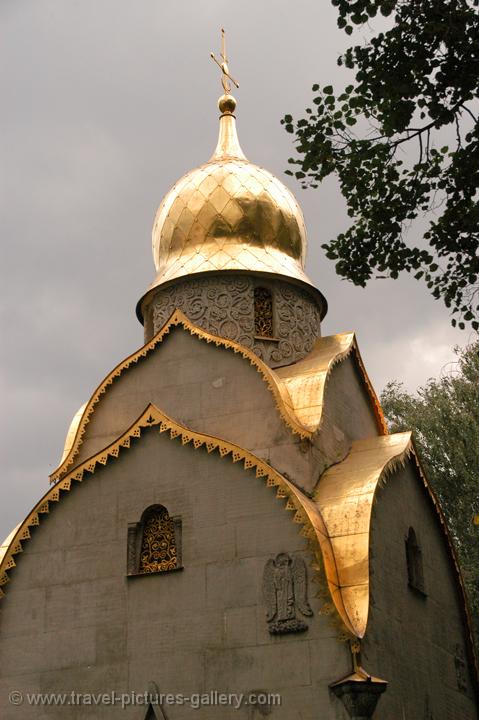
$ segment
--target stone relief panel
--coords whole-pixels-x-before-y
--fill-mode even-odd
[[[158,292],[152,303],[153,323],[153,330],[155,334],[166,321],[175,308],[179,308],[193,323],[214,334],[239,342],[251,348],[254,328],[252,284],[250,279],[239,276],[229,277],[202,278],[176,284]]]
[[[313,616],[313,612],[307,598],[307,570],[303,559],[299,557],[292,557],[286,553],[279,553],[275,559],[268,560],[265,566],[263,576],[263,597],[267,609],[266,616],[269,633],[274,634],[283,634],[297,632],[304,632],[309,627],[302,619],[296,617],[297,612],[307,617]]]
[[[278,282],[275,286],[273,294],[276,345],[262,341],[255,340],[253,349],[257,355],[272,367],[289,364],[301,359],[311,351],[315,341],[320,335],[320,315],[319,310],[306,293],[295,286],[290,286],[286,283]]]
[[[293,363],[307,355],[320,335],[320,310],[308,293],[300,288],[278,280],[263,282],[259,279],[241,275],[215,276],[182,281],[158,291],[145,311],[145,326],[148,339],[160,329],[177,307],[193,322],[209,332],[237,342],[251,349],[265,362],[272,367]],[[259,287],[264,287],[271,292],[273,305],[273,329],[271,338],[257,338],[255,331],[255,290]]]

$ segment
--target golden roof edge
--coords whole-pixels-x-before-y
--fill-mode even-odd
[[[390,472],[400,464],[405,462],[412,449],[410,432],[381,436],[354,441],[350,453],[343,461],[330,467],[322,474],[313,497],[321,512],[336,561],[336,571],[327,576],[331,594],[337,593],[341,596],[347,619],[356,637],[363,638],[366,632],[369,612],[369,557],[372,510],[378,488]],[[361,478],[361,461],[365,461],[365,453],[374,454],[378,455],[373,481],[370,464],[366,466],[367,471],[363,480]],[[344,504],[344,498],[350,499],[361,494],[362,502],[362,513],[358,516],[356,503]],[[348,550],[348,566],[342,567],[338,560],[346,546]],[[357,489],[354,495],[347,492],[348,484],[353,481]],[[350,547],[350,537],[354,537],[354,546]],[[350,468],[359,465],[352,475]],[[355,554],[351,563],[351,552]],[[358,486],[361,481],[365,486]]]
[[[317,339],[311,351],[302,359],[291,365],[278,368],[274,371],[287,387],[292,403],[291,408],[302,424],[309,429],[312,434],[318,434],[321,430],[324,415],[323,411],[328,382],[335,367],[349,357],[353,355],[359,374],[362,380],[371,403],[377,426],[380,435],[388,435],[388,430],[381,405],[364,366],[359,349],[356,335],[353,331],[349,331],[329,336],[325,336]],[[315,422],[308,421],[307,414],[303,414],[295,401],[295,386],[306,378],[316,376],[316,385],[310,392],[307,398],[306,410],[316,418]],[[297,395],[304,403],[304,394],[301,387]],[[318,357],[318,362],[314,366],[315,354],[319,355],[322,351],[323,357]],[[324,347],[327,341],[332,347],[325,352]],[[312,414],[311,408],[317,408]],[[316,396],[313,401],[311,394]]]
[[[71,466],[78,452],[83,434],[96,405],[108,388],[125,370],[145,357],[157,347],[169,333],[171,328],[180,326],[201,340],[221,346],[232,351],[248,360],[260,373],[274,397],[281,416],[291,431],[303,438],[310,437],[311,433],[300,425],[294,416],[289,411],[290,403],[284,401],[286,391],[278,382],[274,373],[253,351],[237,342],[209,333],[190,321],[181,310],[175,309],[168,319],[151,340],[116,365],[104,378],[96,388],[89,399],[81,416],[69,454],[50,475],[50,482],[57,482]]]
[[[193,444],[195,451],[202,447],[209,453],[218,451],[220,458],[230,457],[232,463],[243,462],[244,470],[255,470],[256,478],[263,478],[268,487],[277,488],[276,498],[280,500],[286,500],[285,509],[294,512],[293,521],[302,525],[301,535],[308,541],[309,549],[313,556],[312,568],[319,573],[324,566],[323,544],[319,542],[318,530],[323,526],[321,514],[308,497],[276,470],[248,450],[230,442],[214,436],[195,431],[169,417],[153,404],[149,403],[137,419],[111,443],[73,469],[45,493],[13,534],[8,548],[0,564],[0,599],[5,596],[5,587],[10,580],[8,573],[16,567],[15,556],[23,551],[22,543],[32,538],[30,529],[39,525],[41,516],[50,512],[50,502],[58,502],[61,498],[61,493],[70,491],[73,481],[81,482],[94,474],[98,466],[103,467],[110,461],[117,459],[123,449],[130,449],[132,439],[140,438],[143,430],[158,427],[160,433],[167,433],[171,440],[179,439],[182,445]]]

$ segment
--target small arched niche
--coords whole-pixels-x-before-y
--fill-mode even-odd
[[[426,596],[424,577],[422,550],[415,531],[413,527],[409,527],[408,533],[405,540],[406,562],[407,567],[408,585],[410,588],[424,596]]]
[[[128,576],[148,575],[169,572],[182,569],[181,536],[181,518],[171,516],[164,505],[152,505],[145,509],[139,522],[128,524],[127,572]]]

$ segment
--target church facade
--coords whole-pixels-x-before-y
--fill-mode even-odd
[[[71,422],[60,467],[51,476],[51,487],[0,549],[0,714],[1,720],[115,718],[129,720],[250,719],[270,716],[279,720],[337,720],[375,718],[386,720],[475,720],[478,716],[477,673],[465,594],[453,548],[440,508],[421,467],[410,433],[389,435],[379,402],[363,365],[354,333],[320,336],[327,303],[305,274],[306,233],[300,208],[289,190],[274,176],[246,160],[235,133],[235,99],[228,92],[220,98],[219,142],[211,159],[179,180],[161,203],[152,229],[156,279],[138,304],[137,313],[145,328],[145,344],[111,371]]]

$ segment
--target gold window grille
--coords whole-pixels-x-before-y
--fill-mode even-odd
[[[267,289],[263,287],[256,287],[254,290],[254,311],[255,333],[256,337],[274,338],[273,317],[273,301],[271,292]]]
[[[167,509],[160,505],[147,511],[143,521],[143,529],[139,563],[139,573],[154,573],[176,569],[178,565],[178,557],[174,521],[169,515]]]

